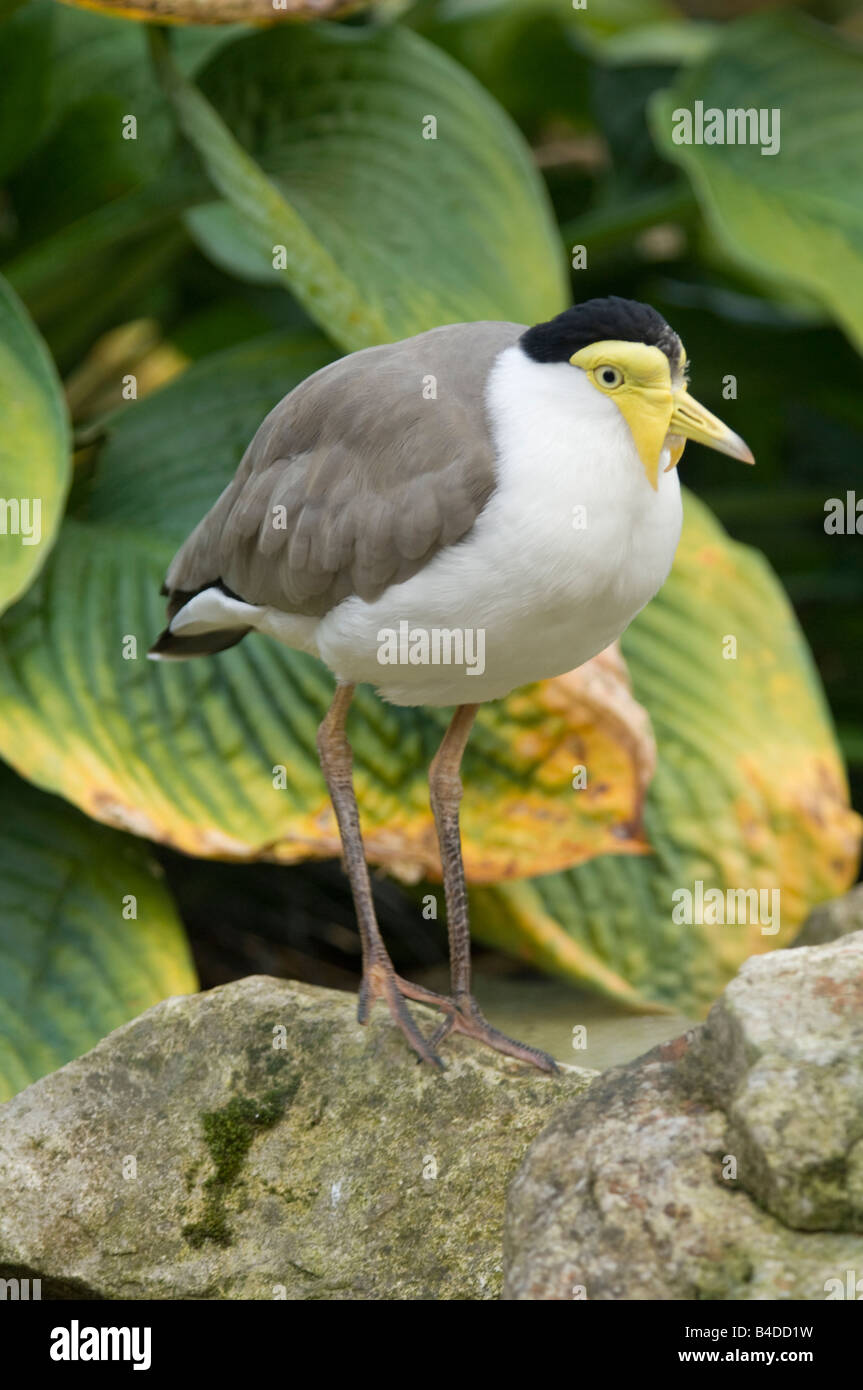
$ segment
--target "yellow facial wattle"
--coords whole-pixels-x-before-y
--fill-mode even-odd
[[[585,372],[594,387],[615,402],[627,424],[650,485],[656,491],[663,448],[669,446],[671,458],[668,468],[674,468],[681,458],[687,440],[692,439],[748,463],[755,461],[744,441],[690,396],[682,372],[685,357],[681,356],[677,382],[673,381],[669,359],[660,348],[642,343],[619,340],[602,340],[581,349],[570,358],[570,363]]]

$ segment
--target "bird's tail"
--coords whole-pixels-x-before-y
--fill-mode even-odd
[[[153,660],[180,660],[217,653],[239,643],[252,629],[251,625],[242,621],[252,610],[219,580],[193,591],[162,588],[162,594],[168,598],[167,611],[169,622],[146,655]]]
[[[173,634],[168,627],[160,635],[147,654],[148,658],[154,660],[183,660],[199,656],[210,655],[229,648],[241,641],[252,629],[247,627],[208,631],[185,636],[181,633]]]

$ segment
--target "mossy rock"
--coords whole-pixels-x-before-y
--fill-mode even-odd
[[[381,1008],[365,1030],[356,1023],[353,996],[263,977],[252,977],[200,995],[169,999],[107,1037],[94,1050],[28,1088],[0,1110],[0,1274],[41,1277],[44,1297],[195,1299],[490,1299],[499,1296],[502,1274],[502,1222],[507,1184],[531,1142],[559,1105],[582,1092],[594,1074],[570,1068],[554,1078],[488,1053],[462,1037],[448,1040],[443,1075],[419,1065]],[[416,1014],[430,1030],[433,1015],[419,1008]]]

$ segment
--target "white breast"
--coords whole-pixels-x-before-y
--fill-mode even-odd
[[[524,684],[575,668],[612,642],[665,581],[679,540],[682,512],[677,472],[660,473],[659,490],[651,489],[626,424],[616,406],[569,364],[534,364],[516,345],[502,353],[490,375],[487,404],[498,455],[498,487],[463,542],[442,551],[415,577],[391,588],[372,604],[354,597],[340,604],[316,627],[315,644],[321,657],[344,680],[373,682],[385,699],[397,704],[451,704],[495,699]],[[396,651],[380,634],[406,632],[462,629],[471,664],[444,665],[445,642],[439,650],[440,664],[382,664],[380,657]],[[422,655],[422,643],[401,643],[401,652]]]

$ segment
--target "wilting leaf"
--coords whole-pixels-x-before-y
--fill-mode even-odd
[[[171,900],[143,846],[87,820],[67,805],[22,783],[7,769],[0,769],[0,1102],[95,1044],[106,1034],[169,995],[194,991],[196,981],[184,935]]]
[[[859,99],[863,75],[863,52],[802,16],[761,16],[728,27],[702,64],[685,71],[671,91],[662,93],[653,108],[653,131],[664,153],[687,169],[708,217],[727,247],[743,263],[769,277],[778,277],[814,295],[839,321],[859,348],[863,343],[863,105]],[[707,109],[778,112],[780,143],[778,154],[762,155],[761,144],[675,144],[672,138],[674,110],[693,110],[696,99]]]
[[[588,983],[623,1002],[650,1002],[690,1010],[708,1005],[747,956],[788,943],[813,903],[843,892],[854,879],[860,844],[860,818],[849,809],[846,780],[820,684],[787,598],[766,562],[755,551],[731,542],[703,505],[688,495],[683,537],[670,579],[625,635],[623,645],[636,694],[650,714],[658,744],[658,767],[648,792],[644,828],[654,853],[644,858],[601,857],[563,874],[472,891],[476,933],[545,968]],[[672,922],[675,890],[694,888],[697,879],[709,888],[767,890],[765,917],[748,925],[685,925]],[[764,933],[772,907],[771,890],[779,889],[779,931]]]
[[[70,474],[70,453],[66,407],[56,370],[43,343],[16,296],[0,276],[0,509],[0,611],[24,592],[45,561],[62,518]]]
[[[332,694],[333,680],[319,663],[256,635],[214,659],[158,666],[145,660],[146,649],[165,621],[159,586],[172,551],[229,479],[255,426],[285,390],[331,356],[322,339],[272,336],[201,362],[170,386],[127,409],[112,423],[83,508],[66,525],[52,567],[0,629],[0,752],[36,783],[61,793],[95,817],[204,856],[299,858],[337,854],[339,842],[315,750],[315,731]],[[552,870],[599,852],[642,850],[637,823],[654,747],[644,714],[630,697],[621,663],[609,657],[576,677],[563,677],[483,711],[464,766],[474,792],[464,814],[467,864],[477,881]],[[439,863],[425,776],[447,715],[386,707],[367,689],[359,693],[351,724],[370,857],[409,878],[436,872]],[[587,762],[595,771],[589,792],[572,790],[573,768]]]
[[[367,30],[335,27],[258,33],[224,48],[200,74],[198,88],[180,74],[161,39],[155,44],[162,76],[182,127],[227,203],[198,208],[188,222],[193,233],[218,262],[238,274],[283,280],[328,335],[348,349],[394,340],[446,322],[504,318],[533,322],[556,313],[565,303],[563,261],[546,194],[523,140],[503,112],[467,73],[417,35],[395,28]],[[285,270],[273,269],[276,247],[284,247]]]
[[[65,4],[78,5],[116,17],[159,24],[225,25],[239,23],[262,23],[271,25],[280,21],[317,20],[339,16],[362,7],[362,0],[278,0],[278,5],[272,0],[64,0]]]

